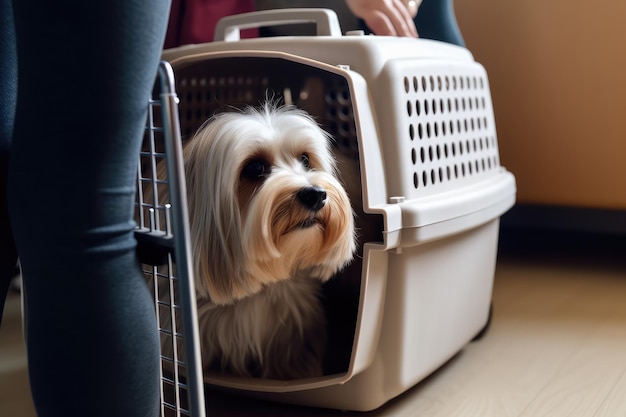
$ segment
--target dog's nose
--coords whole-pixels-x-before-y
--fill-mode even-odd
[[[327,198],[327,194],[325,190],[319,187],[305,187],[297,193],[298,200],[307,208],[311,210],[316,211],[320,210],[325,204]]]

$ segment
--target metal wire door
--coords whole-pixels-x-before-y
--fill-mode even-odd
[[[144,144],[140,157],[137,181],[136,217],[138,226],[135,233],[138,243],[138,251],[145,275],[153,290],[161,345],[161,417],[182,416],[205,417],[205,409],[194,280],[191,265],[191,249],[187,208],[186,191],[178,110],[178,100],[174,85],[174,76],[171,66],[166,62],[162,62],[159,67],[155,97],[149,103]]]

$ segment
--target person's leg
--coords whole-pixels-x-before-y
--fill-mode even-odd
[[[169,7],[169,1],[109,0],[104,2],[17,0],[13,2],[18,54],[18,97],[9,174],[9,201],[10,215],[22,267],[27,306],[27,346],[31,388],[38,416],[149,416],[158,413],[158,384],[159,350],[154,307],[136,258],[132,219],[137,163],[148,103],[164,38]]]
[[[12,137],[17,89],[17,69],[14,28],[11,0],[0,0],[0,50],[0,108],[0,325],[1,325],[6,295],[12,278],[14,274],[17,260],[17,255],[9,222],[7,202],[7,182],[9,155],[10,146]]]
[[[437,40],[454,44],[465,46],[464,40],[456,20],[454,9],[453,0],[423,0],[419,8],[415,21],[418,32],[421,38]]]

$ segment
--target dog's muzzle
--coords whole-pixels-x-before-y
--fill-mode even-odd
[[[312,211],[319,211],[325,205],[327,198],[327,194],[325,190],[319,187],[312,186],[301,189],[297,194],[297,197],[299,201],[303,206]]]

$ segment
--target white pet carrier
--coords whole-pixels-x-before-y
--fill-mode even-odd
[[[501,166],[487,73],[465,48],[428,40],[370,36],[355,31],[342,36],[335,14],[325,9],[294,9],[262,12],[225,18],[219,23],[214,43],[187,46],[165,51],[163,57],[174,69],[183,140],[190,138],[201,123],[224,106],[257,105],[267,97],[306,109],[334,138],[340,172],[354,206],[361,235],[358,261],[330,282],[326,289],[331,340],[329,373],[322,378],[287,381],[232,377],[204,373],[204,383],[280,401],[347,410],[372,410],[411,387],[446,362],[485,328],[489,320],[500,216],[515,203],[515,178]],[[286,36],[239,40],[240,29],[310,21],[316,24],[317,36]]]

